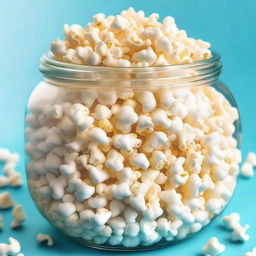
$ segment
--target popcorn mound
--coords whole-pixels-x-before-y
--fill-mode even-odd
[[[210,44],[201,40],[197,40],[187,37],[186,31],[177,29],[175,21],[172,17],[165,17],[162,23],[158,22],[159,16],[155,12],[146,18],[143,11],[135,12],[133,8],[129,8],[128,10],[122,11],[120,15],[106,17],[101,12],[93,17],[94,22],[87,24],[85,28],[77,24],[70,26],[64,25],[65,40],[56,39],[51,45],[51,50],[55,58],[62,61],[78,64],[114,66],[119,67],[140,67],[157,66],[175,64],[190,63],[201,60],[211,58]]]
[[[75,91],[48,85],[43,82],[34,91],[29,102],[27,120],[28,125],[26,150],[30,158],[27,168],[29,187],[36,204],[49,221],[68,235],[98,244],[119,245],[126,247],[146,246],[161,241],[185,238],[190,233],[197,232],[222,210],[231,196],[236,183],[238,168],[241,159],[240,152],[237,148],[237,142],[233,136],[235,129],[234,123],[238,118],[237,109],[231,106],[222,94],[208,86],[178,89],[167,89],[155,91],[93,90],[87,89]],[[156,21],[150,16],[149,20]]]

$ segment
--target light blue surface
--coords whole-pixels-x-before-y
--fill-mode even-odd
[[[26,100],[32,89],[41,79],[41,75],[38,70],[39,57],[48,50],[49,44],[56,36],[62,37],[62,27],[64,23],[74,24],[72,23],[86,24],[95,13],[102,12],[109,14],[116,14],[120,11],[131,6],[138,10],[142,9],[148,14],[156,11],[162,17],[169,15],[174,17],[179,27],[187,30],[190,36],[203,39],[212,43],[213,49],[221,54],[224,68],[221,78],[229,87],[235,95],[242,115],[243,133],[243,156],[249,151],[256,151],[256,123],[255,119],[256,105],[256,53],[255,49],[256,33],[256,2],[252,0],[163,0],[152,1],[148,0],[133,1],[123,0],[97,1],[73,0],[0,0],[0,59],[0,147],[6,147],[21,154],[22,160],[19,164],[18,169],[23,175],[24,180],[23,127],[23,116]],[[20,240],[22,249],[26,256],[57,255],[91,255],[113,255],[114,253],[103,252],[85,248],[66,238],[52,228],[40,215],[33,204],[26,187],[26,185],[19,189],[7,189],[13,193],[16,202],[23,204],[28,217],[23,229],[13,231],[8,227],[12,217],[9,211],[0,212],[4,217],[4,230],[0,232],[0,242],[7,242],[8,236],[13,236]],[[174,246],[156,251],[137,253],[131,255],[149,255],[196,256],[205,242],[212,236],[216,236],[225,244],[227,248],[223,255],[240,255],[256,246],[256,208],[255,197],[256,191],[255,178],[248,180],[239,179],[238,186],[234,196],[223,214],[227,214],[233,211],[238,211],[241,215],[243,225],[247,222],[251,226],[249,232],[251,240],[243,244],[234,244],[229,241],[229,233],[221,228],[221,217],[219,217],[205,229],[193,237]],[[53,236],[56,244],[52,249],[36,245],[35,235],[40,232],[46,232]]]

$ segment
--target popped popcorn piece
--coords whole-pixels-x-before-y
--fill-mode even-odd
[[[12,198],[10,193],[8,192],[4,192],[0,194],[0,209],[6,209],[10,208],[14,206],[14,202]]]
[[[207,243],[201,250],[203,254],[203,255],[214,256],[221,254],[225,249],[225,246],[223,244],[219,243],[218,239],[216,237],[212,237]]]
[[[125,183],[122,183],[117,185],[115,184],[111,185],[111,189],[110,190],[113,195],[116,199],[122,199],[129,196],[131,194],[129,186]]]
[[[237,213],[230,213],[232,214],[223,217],[223,222],[228,229],[230,230],[234,230],[236,226],[240,225],[240,215]]]
[[[101,145],[105,145],[109,143],[109,138],[107,136],[105,131],[99,128],[95,127],[88,131],[88,138],[92,141]]]
[[[246,256],[255,256],[256,254],[256,247],[254,248],[253,248],[251,252],[247,252],[243,255]]]
[[[137,167],[141,168],[145,170],[150,166],[150,164],[146,156],[144,155],[146,154],[141,153],[139,154],[133,155],[131,158],[131,164]]]
[[[76,209],[73,203],[69,202],[64,202],[66,203],[60,203],[58,206],[59,211],[62,216],[67,216],[65,217],[72,215],[76,210]]]
[[[234,229],[231,234],[231,240],[234,242],[244,242],[248,240],[249,240],[250,237],[247,233],[246,235],[246,231],[249,229],[249,225],[243,225],[245,226],[237,225]]]
[[[54,242],[53,244],[53,240],[50,235],[46,234],[39,233],[36,238],[39,243],[43,243],[46,242],[46,245],[49,246],[53,246]]]
[[[246,162],[242,165],[241,170],[241,174],[245,177],[250,177],[254,176],[254,172],[252,164],[248,163],[250,162]]]
[[[108,152],[107,159],[105,162],[105,166],[108,168],[112,169],[112,170],[117,172],[121,171],[124,167],[123,161],[124,163],[124,158],[119,152],[115,150],[112,150]]]
[[[154,96],[152,92],[148,91],[141,91],[143,92],[138,92],[135,94],[135,98],[141,103],[142,107],[142,111],[145,113],[147,113],[153,110],[156,106],[156,101]]]
[[[256,154],[254,152],[250,152],[247,154],[246,161],[248,163],[250,163],[254,168],[256,165]]]
[[[87,165],[87,170],[88,168],[89,175],[91,179],[94,184],[102,183],[103,182],[109,178],[109,174],[105,170],[97,168],[91,165]]]
[[[11,228],[17,228],[21,226],[26,219],[26,217],[21,205],[16,205],[13,210],[12,213],[14,217],[14,219],[11,224],[10,223]]]
[[[136,134],[134,134],[130,133],[132,134],[127,134],[121,135],[123,134],[117,134],[112,137],[113,144],[115,148],[120,149],[122,149],[128,152],[131,152],[133,148],[137,148],[140,147],[141,143],[141,140],[137,138]]]
[[[133,108],[129,106],[122,106],[116,114],[116,116],[115,114],[117,120],[116,125],[117,128],[124,132],[130,132],[131,128],[132,125],[138,121],[138,117],[136,113],[135,113]]]
[[[0,255],[5,256],[10,255],[17,254],[19,253],[21,248],[20,245],[19,241],[11,237],[9,239],[9,244],[0,243]]]

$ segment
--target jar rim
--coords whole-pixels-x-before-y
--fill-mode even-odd
[[[212,57],[191,63],[168,65],[144,67],[116,67],[100,65],[95,66],[70,63],[55,59],[52,53],[48,52],[42,56],[39,70],[42,72],[45,80],[52,84],[60,86],[76,86],[81,87],[88,86],[96,87],[94,86],[115,87],[112,82],[118,82],[122,81],[123,87],[127,87],[129,81],[129,87],[137,86],[135,87],[145,87],[145,81],[148,86],[155,86],[157,81],[157,87],[165,85],[171,86],[192,83],[210,83],[216,80],[221,70],[222,64],[220,60],[220,55],[215,52],[212,52]],[[151,85],[147,84],[150,82]],[[118,87],[120,86],[119,82]]]

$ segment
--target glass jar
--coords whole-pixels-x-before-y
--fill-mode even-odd
[[[40,69],[44,77],[44,81],[38,84],[30,96],[27,107],[26,125],[27,179],[31,195],[36,205],[42,214],[49,222],[67,235],[76,239],[90,247],[109,250],[143,250],[163,247],[199,231],[224,209],[234,190],[241,156],[238,148],[240,139],[240,122],[236,103],[229,90],[217,81],[222,66],[218,55],[214,53],[210,59],[188,64],[141,68],[122,68],[78,65],[57,61],[49,54],[42,56]]]

